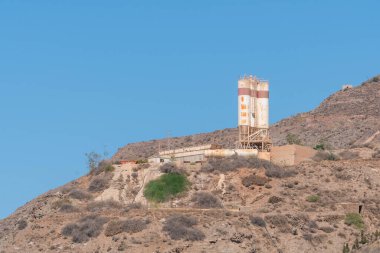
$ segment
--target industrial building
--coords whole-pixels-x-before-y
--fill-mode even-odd
[[[254,76],[244,76],[238,80],[238,124],[239,132],[235,149],[223,149],[219,146],[214,144],[162,151],[158,154],[149,158],[149,162],[162,163],[173,161],[187,163],[196,163],[201,162],[212,156],[230,156],[234,155],[245,156],[256,156],[262,159],[270,160],[270,152],[272,144],[269,134],[269,81],[259,79]]]

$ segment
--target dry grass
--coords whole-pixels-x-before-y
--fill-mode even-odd
[[[99,175],[93,179],[90,183],[88,190],[91,192],[101,192],[108,188],[109,188],[111,179],[112,179],[113,174],[111,173],[105,173],[100,175]]]
[[[107,218],[99,217],[94,215],[90,215],[83,218],[74,223],[67,224],[66,226],[62,228],[61,233],[63,235],[68,237],[72,237],[72,241],[76,243],[81,243],[86,242],[92,238],[94,238],[98,237],[103,230],[103,225],[107,222]]]
[[[174,163],[166,163],[162,165],[161,165],[159,169],[162,173],[170,173],[183,174],[184,172],[184,170],[180,168],[178,168],[178,166]]]
[[[147,228],[148,221],[140,219],[131,219],[129,220],[123,220],[125,221],[119,220],[111,221],[107,226],[105,231],[105,235],[108,236],[113,236],[123,232],[132,233],[136,233],[142,231]]]

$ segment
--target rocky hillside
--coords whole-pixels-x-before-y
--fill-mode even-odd
[[[9,217],[0,222],[0,252],[84,252],[184,252],[223,252],[227,253],[246,252],[330,252],[341,253],[346,242],[350,249],[358,242],[359,249],[368,246],[376,249],[380,233],[376,232],[380,227],[380,159],[361,160],[355,159],[336,161],[306,162],[286,170],[263,162],[221,161],[217,164],[191,165],[182,168],[185,172],[185,176],[190,183],[186,191],[161,203],[147,201],[141,191],[147,183],[163,174],[155,165],[126,165],[116,166],[115,170],[85,176],[65,186],[42,195],[19,209]]]
[[[380,76],[371,79],[356,87],[342,91],[337,92],[323,101],[318,108],[310,112],[300,114],[280,121],[270,127],[271,135],[275,145],[283,145],[287,143],[287,136],[291,134],[295,135],[301,144],[313,147],[319,143],[323,143],[330,148],[335,149],[366,146],[375,149],[380,150]],[[113,158],[114,160],[129,159],[140,159],[145,158],[157,153],[160,145],[162,149],[173,148],[177,148],[185,146],[193,146],[211,143],[216,143],[228,148],[234,147],[237,136],[237,129],[225,129],[209,133],[198,134],[190,136],[178,137],[167,139],[149,141],[129,144],[124,147],[120,148]]]

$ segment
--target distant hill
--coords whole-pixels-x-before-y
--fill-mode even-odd
[[[283,145],[287,143],[287,134],[293,134],[297,136],[303,145],[314,146],[319,143],[323,142],[332,148],[347,148],[364,145],[374,148],[380,149],[380,103],[380,76],[377,76],[356,87],[342,91],[338,91],[323,101],[316,109],[309,112],[299,114],[280,121],[270,127],[271,136],[275,145]],[[226,128],[228,129],[219,130],[212,132],[180,137],[171,138],[134,143],[129,144],[119,149],[113,158],[114,160],[125,159],[138,159],[145,158],[157,153],[160,145],[162,150],[170,148],[177,148],[185,146],[193,146],[211,143],[216,143],[221,145],[226,148],[234,147],[237,139],[237,129],[233,128]]]

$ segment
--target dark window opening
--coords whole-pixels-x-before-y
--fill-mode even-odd
[[[359,205],[359,214],[361,214],[363,206],[364,205]]]

